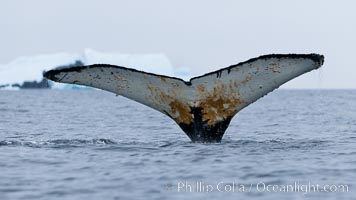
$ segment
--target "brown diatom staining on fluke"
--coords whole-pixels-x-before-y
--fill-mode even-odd
[[[149,85],[147,86],[153,98],[161,104],[169,104],[169,109],[165,111],[179,124],[183,123],[186,124],[190,124],[195,123],[196,119],[192,113],[192,108],[197,108],[201,109],[201,117],[202,123],[205,122],[210,126],[214,125],[218,122],[233,117],[237,112],[236,108],[237,108],[243,104],[243,102],[240,98],[240,95],[238,89],[238,85],[239,85],[237,81],[230,81],[230,84],[226,85],[216,80],[214,87],[212,89],[208,90],[205,85],[201,84],[197,86],[197,95],[200,99],[195,102],[185,102],[179,101],[179,90],[175,90],[175,87],[167,89],[168,92],[165,92],[158,88],[154,88]],[[248,77],[245,81],[247,82],[249,79]]]
[[[241,81],[242,86],[243,85],[246,85],[247,82],[251,80],[251,76],[247,76],[244,78],[245,79]],[[236,83],[236,85],[237,85],[237,84]]]
[[[214,87],[212,91],[207,91],[201,87],[201,88],[198,87],[199,94],[201,95],[201,99],[199,102],[197,107],[202,108],[202,112],[203,116],[202,117],[203,121],[207,121],[210,126],[215,125],[218,121],[222,121],[228,118],[232,117],[237,113],[236,108],[243,104],[243,101],[240,99],[238,90],[236,86],[239,84],[231,81],[227,88],[227,85],[217,83]]]
[[[187,124],[191,124],[193,121],[193,116],[192,116],[190,107],[188,105],[176,100],[174,100],[169,104],[171,108],[171,117],[173,117],[178,124],[182,123]]]
[[[119,80],[119,84],[116,85],[116,91],[119,92],[120,92],[130,87],[128,87],[129,83],[128,85],[128,80],[123,76],[117,73],[112,73],[112,75],[115,79]]]
[[[162,91],[161,90],[160,88],[156,87],[155,88],[152,84],[148,84],[147,87],[150,92],[150,94],[149,98],[153,98],[155,100],[156,104],[160,104],[162,105],[173,100],[173,98],[169,96],[169,95]]]
[[[113,76],[117,79],[121,81],[125,81],[126,83],[128,81],[127,78],[126,78],[123,76],[117,73],[114,73]]]
[[[198,92],[201,94],[199,95],[205,94],[206,90],[205,86],[202,84],[201,83],[198,87]]]
[[[270,70],[275,73],[281,73],[280,70],[281,67],[280,66],[278,63],[272,63],[267,67],[265,68],[268,70]]]
[[[162,91],[162,89],[155,87],[151,85],[147,85],[147,87],[151,94],[151,98],[154,98],[157,103],[163,105],[169,105],[169,107],[165,112],[179,124],[182,123],[188,124],[192,123],[193,119],[193,117],[191,113],[190,107],[188,103],[182,103],[181,101],[177,100],[179,95],[180,91],[175,90],[175,85],[172,85],[173,88],[168,88],[168,92]]]
[[[122,85],[120,84],[116,86],[116,91],[119,92],[123,90],[124,89],[126,88]]]
[[[160,79],[163,83],[167,83],[167,79],[163,77],[160,77]]]

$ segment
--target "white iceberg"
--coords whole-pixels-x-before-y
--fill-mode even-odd
[[[49,70],[57,66],[69,64],[76,60],[80,57],[79,55],[64,53],[58,53],[56,54],[40,55],[32,56],[20,57],[9,63],[4,65],[0,65],[0,85],[4,85],[21,84],[25,81],[38,81],[38,82],[42,80],[42,75],[43,71]]]
[[[35,81],[40,82],[42,79],[42,72],[61,66],[71,65],[79,61],[85,65],[98,64],[109,64],[122,66],[148,72],[171,76],[177,76],[184,79],[188,79],[190,70],[185,68],[175,70],[167,57],[163,54],[146,54],[138,55],[115,53],[104,53],[95,51],[90,49],[86,49],[83,54],[67,53],[45,54],[41,55],[20,57],[7,64],[0,64],[0,85],[2,89],[11,89],[13,84],[22,84],[26,81]],[[51,87],[59,89],[68,88],[79,88],[76,86],[51,82]]]

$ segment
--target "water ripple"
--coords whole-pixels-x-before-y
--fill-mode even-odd
[[[0,141],[0,147],[3,146],[17,146],[36,147],[36,148],[43,147],[52,147],[64,145],[72,146],[91,145],[101,145],[114,144],[118,144],[114,141],[109,139],[93,139],[89,140],[77,139],[58,139],[54,140],[36,141],[24,141],[10,140],[6,140]]]

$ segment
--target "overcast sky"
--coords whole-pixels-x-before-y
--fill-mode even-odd
[[[194,74],[201,74],[237,63],[263,54],[280,53],[318,53],[326,55],[325,64],[321,70],[303,76],[289,83],[284,87],[295,88],[356,88],[356,68],[354,60],[356,56],[356,1],[300,0],[296,1],[276,0],[263,1],[251,0],[246,1],[228,0],[213,1],[205,0],[177,0],[173,1],[165,0],[160,1],[156,0],[129,0],[125,1],[115,0],[60,0],[56,1],[42,0],[0,0],[0,63],[5,64],[20,56],[62,52],[77,53],[83,52],[84,48],[91,48],[102,52],[143,53],[165,53],[174,67],[186,67],[191,69]]]

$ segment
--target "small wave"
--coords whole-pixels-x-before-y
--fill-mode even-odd
[[[25,113],[30,112],[30,110],[24,109],[12,109],[4,108],[0,108],[0,112],[12,112]]]
[[[325,147],[331,141],[323,140],[318,140],[296,139],[282,139],[276,138],[278,139],[265,140],[261,141],[255,140],[245,140],[247,139],[242,140],[228,141],[224,141],[224,143],[233,148],[245,147],[261,148],[265,148],[273,150],[285,150],[298,149],[302,150],[323,147]]]
[[[100,139],[85,140],[79,139],[59,139],[55,140],[35,141],[26,141],[6,140],[0,141],[0,147],[3,146],[21,146],[32,147],[36,147],[40,148],[41,147],[53,147],[70,146],[72,147],[86,145],[99,145],[118,144],[114,141],[109,139],[104,139],[100,138]]]
[[[25,113],[30,112],[30,110],[26,109],[17,109],[13,111],[16,111],[14,112]]]

